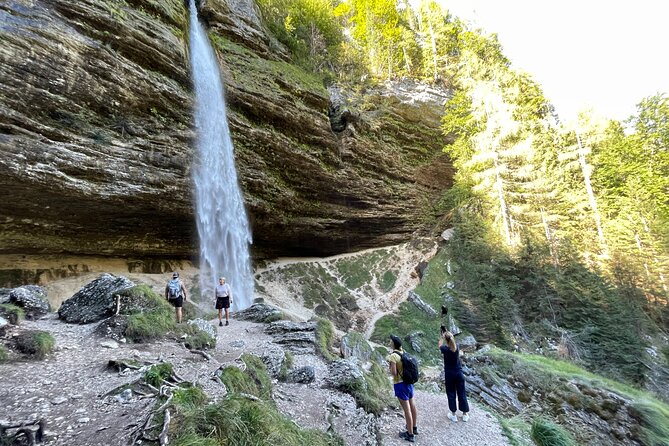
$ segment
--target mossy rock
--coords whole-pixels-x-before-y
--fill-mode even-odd
[[[10,324],[17,325],[22,321],[23,321],[25,317],[25,313],[24,309],[16,305],[12,304],[0,304],[0,315],[8,320]]]
[[[33,330],[29,330],[21,333],[15,337],[16,347],[20,352],[31,356],[40,359],[53,352],[56,344],[55,340],[51,334],[45,331]]]

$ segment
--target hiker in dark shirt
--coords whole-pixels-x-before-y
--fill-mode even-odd
[[[187,299],[187,293],[182,281],[179,278],[178,272],[174,272],[172,276],[172,280],[169,281],[165,289],[165,297],[175,308],[177,323],[182,323],[182,310],[183,304]]]
[[[465,422],[469,421],[469,408],[465,390],[465,379],[462,370],[459,355],[460,351],[455,341],[453,334],[449,330],[444,330],[438,344],[444,360],[445,384],[450,412],[448,418],[454,422],[458,421],[456,414],[458,407],[463,414],[462,421]],[[456,395],[458,404],[456,405]]]

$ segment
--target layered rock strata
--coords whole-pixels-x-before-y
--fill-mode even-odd
[[[193,157],[192,97],[186,40],[188,11],[183,0],[77,0],[9,0],[0,5],[0,188],[5,194],[0,203],[0,254],[57,254],[123,256],[139,258],[185,258],[197,255],[190,173]],[[318,77],[290,63],[288,53],[268,33],[252,0],[202,0],[201,12],[221,62],[240,179],[252,224],[255,255],[324,255],[403,241],[420,226],[420,218],[451,183],[452,166],[441,150],[446,142],[438,129],[447,92],[408,82],[375,87],[355,94],[346,89],[330,95]]]

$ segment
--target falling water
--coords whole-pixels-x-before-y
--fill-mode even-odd
[[[249,225],[234,163],[233,147],[228,125],[223,88],[217,60],[206,33],[197,16],[196,0],[190,0],[190,53],[196,99],[195,104],[195,123],[197,131],[197,144],[198,154],[194,163],[194,174],[197,224],[200,241],[200,279],[203,296],[213,295],[213,288],[219,276],[224,276],[232,289],[233,299],[232,311],[250,306],[252,300],[254,283],[250,264],[249,247],[251,240]]]

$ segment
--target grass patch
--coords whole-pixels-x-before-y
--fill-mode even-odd
[[[161,386],[163,381],[171,377],[173,373],[173,366],[169,363],[163,363],[156,365],[152,366],[146,373],[144,378],[146,383],[158,388]]]
[[[340,438],[315,430],[301,429],[292,421],[280,413],[271,401],[253,401],[238,395],[234,394],[216,403],[184,411],[175,422],[178,427],[174,440],[175,446],[214,446],[233,445],[264,446],[343,446],[343,442]]]
[[[16,344],[19,351],[39,359],[43,358],[48,354],[53,352],[56,342],[52,335],[45,331],[27,331],[20,334],[16,339]]]
[[[364,385],[361,386],[355,385],[349,393],[355,398],[357,404],[367,412],[378,416],[385,408],[392,407],[394,402],[393,395],[387,373],[381,366],[373,362],[369,372],[364,372]]]
[[[509,441],[512,446],[534,446],[534,444],[531,440],[531,425],[523,419],[519,417],[515,417],[507,419],[493,413],[500,424],[503,434]]]
[[[7,361],[9,358],[9,354],[7,350],[4,346],[0,344],[0,363]]]
[[[575,442],[567,432],[559,426],[543,418],[536,418],[532,424],[531,431],[531,437],[538,446],[576,446]]]
[[[271,380],[267,372],[266,367],[260,358],[247,354],[243,354],[241,358],[244,362],[246,366],[246,370],[242,371],[238,368],[233,366],[227,367],[222,371],[221,378],[228,389],[234,392],[249,394],[264,399],[271,399]]]
[[[338,359],[336,355],[332,353],[331,347],[333,346],[335,332],[332,322],[326,319],[319,318],[315,332],[316,342],[316,350],[328,361],[333,361]]]
[[[279,379],[284,382],[287,378],[290,370],[293,366],[294,362],[294,356],[291,351],[286,351],[284,360],[282,363],[281,368],[279,374]]]
[[[180,388],[174,391],[173,402],[176,405],[182,406],[188,409],[194,409],[207,403],[208,398],[206,393],[198,386],[193,386],[185,388]]]
[[[178,332],[182,334],[186,334],[187,336],[184,342],[187,348],[199,350],[215,348],[216,342],[216,338],[211,336],[208,332],[202,330],[193,324],[188,324],[179,328]]]
[[[544,393],[565,392],[564,396],[571,404],[588,405],[587,401],[581,399],[572,401],[567,393],[560,386],[560,378],[569,381],[577,380],[597,389],[604,389],[619,394],[632,401],[631,410],[636,410],[640,424],[640,441],[646,446],[654,446],[662,444],[669,444],[669,406],[657,399],[647,392],[588,371],[572,363],[542,356],[508,352],[494,348],[485,354],[493,358],[498,371],[503,375],[511,375],[524,381],[528,381],[532,387],[541,388]],[[492,367],[480,370],[484,380],[493,382],[499,378]]]
[[[0,304],[0,315],[6,318],[12,325],[17,325],[25,319],[25,310],[17,305],[11,304]]]
[[[130,315],[128,321],[128,326],[126,332],[126,337],[133,342],[146,342],[161,338],[176,327],[176,323],[174,315],[170,311],[168,314],[163,312],[153,312],[149,313],[139,313]]]

